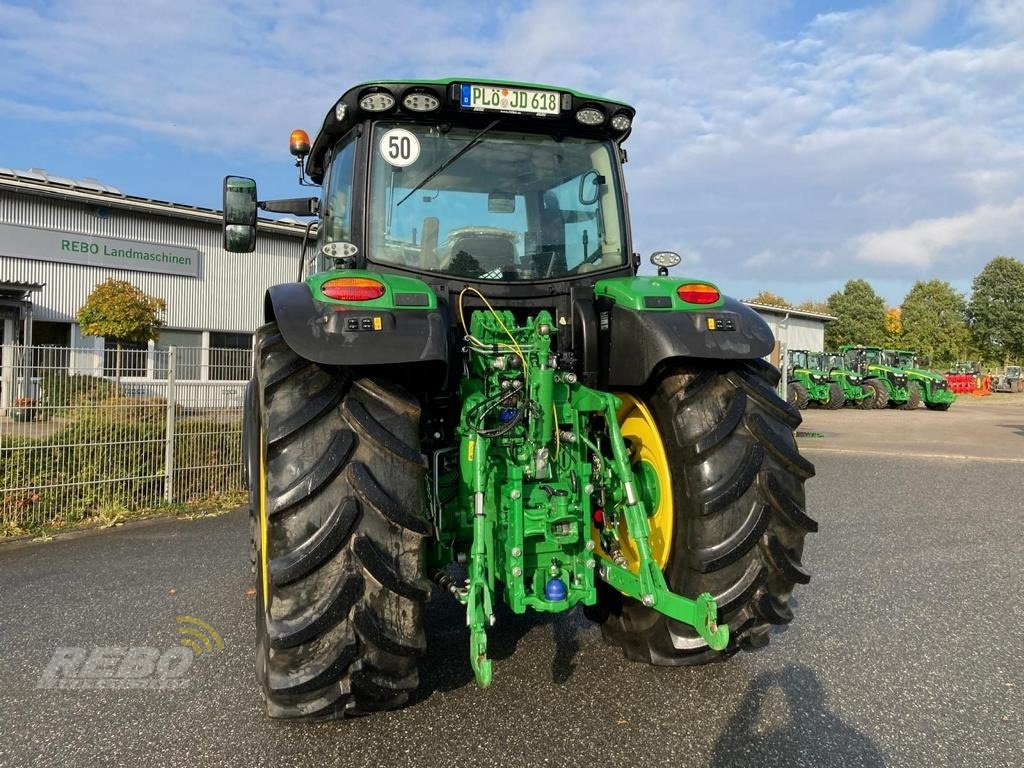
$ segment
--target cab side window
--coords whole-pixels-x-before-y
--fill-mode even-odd
[[[323,222],[317,241],[321,245],[326,242],[351,241],[351,209],[353,178],[353,166],[355,150],[355,141],[351,139],[335,148],[321,206],[323,211]]]

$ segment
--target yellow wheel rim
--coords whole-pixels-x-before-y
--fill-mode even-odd
[[[617,415],[622,436],[630,446],[630,459],[639,494],[647,507],[650,530],[649,542],[653,556],[659,567],[664,569],[671,551],[674,519],[673,512],[671,477],[667,455],[653,416],[642,401],[630,394],[616,393],[621,402]],[[637,572],[639,557],[634,543],[629,535],[624,515],[620,515],[618,530],[622,553],[631,571]],[[599,532],[593,530],[595,540],[600,550]]]
[[[267,548],[268,550],[268,526],[266,496],[266,483],[265,460],[262,433],[260,439],[259,481],[260,485],[260,513],[259,517],[261,580],[264,607],[269,604],[269,573]]]

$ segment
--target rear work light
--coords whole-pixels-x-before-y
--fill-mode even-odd
[[[717,302],[720,298],[720,293],[718,289],[712,285],[703,283],[690,283],[681,285],[677,289],[677,295],[682,301],[695,304],[712,304]]]
[[[330,298],[343,301],[366,301],[383,297],[386,288],[381,282],[368,278],[352,277],[350,278],[339,278],[330,280],[324,283],[321,289],[324,295]]]

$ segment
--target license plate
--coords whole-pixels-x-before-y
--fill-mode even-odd
[[[477,111],[495,111],[520,114],[557,115],[560,111],[560,94],[556,92],[501,86],[470,84],[462,84],[461,107]]]

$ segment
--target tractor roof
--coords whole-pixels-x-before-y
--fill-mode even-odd
[[[635,109],[628,104],[558,86],[472,78],[452,78],[436,80],[385,80],[362,83],[347,90],[327,113],[320,131],[314,140],[306,165],[307,174],[318,184],[323,179],[327,152],[334,143],[355,125],[367,119],[380,118],[400,121],[459,124],[482,128],[496,119],[501,119],[503,128],[531,131],[552,131],[624,141],[630,132]],[[534,95],[547,95],[555,108],[529,111]],[[508,103],[509,93],[519,93],[528,106],[521,109]]]

